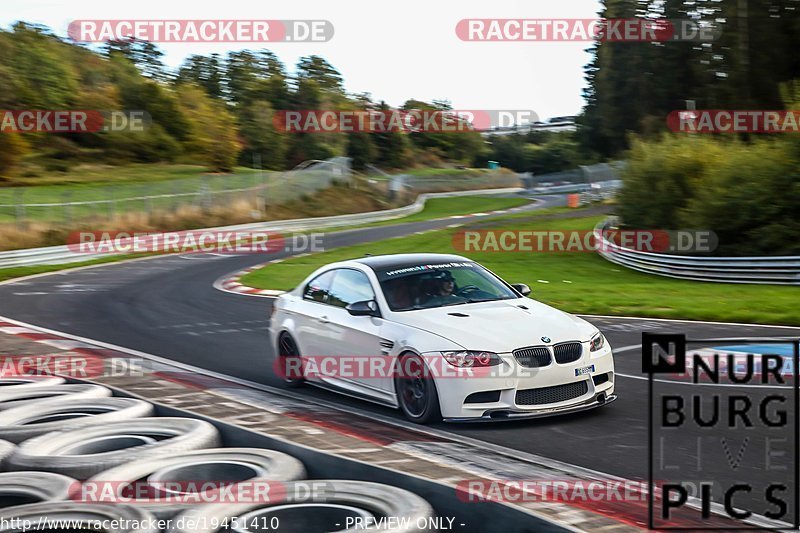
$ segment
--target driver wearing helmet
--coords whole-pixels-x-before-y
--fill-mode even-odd
[[[465,301],[465,299],[455,294],[455,281],[453,275],[447,270],[436,272],[432,278],[433,283],[432,290],[426,295],[425,306],[440,306]]]
[[[434,279],[437,283],[434,295],[442,297],[452,296],[455,288],[455,281],[452,275],[449,271],[441,271],[443,272],[438,272],[434,275]]]

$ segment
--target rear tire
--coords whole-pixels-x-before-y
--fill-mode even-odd
[[[394,381],[398,404],[405,417],[412,422],[420,424],[428,424],[441,421],[441,414],[438,393],[433,376],[428,371],[423,359],[414,353],[409,353],[401,356],[398,360],[398,366]]]
[[[293,365],[290,359],[297,359],[300,364],[300,353],[296,343],[289,333],[283,333],[279,335],[276,359],[276,369],[278,374],[283,380],[287,387],[294,388],[302,387],[305,383],[305,379],[302,375],[302,364]],[[301,375],[297,376],[298,370]]]

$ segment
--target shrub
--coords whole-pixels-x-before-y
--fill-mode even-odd
[[[690,229],[713,230],[719,239],[718,255],[787,255],[800,254],[800,222],[797,216],[800,211],[800,160],[791,140],[760,139],[751,143],[701,136],[682,137],[666,135],[654,142],[634,141],[623,177],[624,185],[619,197],[619,212],[625,225],[639,228]]]

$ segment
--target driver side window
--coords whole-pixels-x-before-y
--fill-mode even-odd
[[[316,277],[306,285],[303,296],[304,299],[323,303],[328,303],[331,284],[335,274],[335,271],[328,271]]]

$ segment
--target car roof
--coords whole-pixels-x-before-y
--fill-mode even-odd
[[[365,265],[376,271],[409,267],[417,265],[446,263],[451,262],[473,262],[472,260],[461,256],[449,254],[421,253],[417,254],[395,254],[372,256],[368,256],[351,260],[351,261]]]

